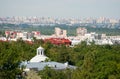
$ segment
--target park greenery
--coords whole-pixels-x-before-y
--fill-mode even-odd
[[[51,44],[52,43],[45,43],[41,40],[39,40],[33,39],[35,40],[33,44],[30,44],[25,42],[20,39],[16,42],[11,42],[13,41],[7,42],[0,42],[0,79],[15,79],[16,75],[21,75],[22,70],[19,69],[19,65],[21,61],[28,60],[29,60],[34,56],[36,55],[36,50],[40,45],[45,48],[45,55],[49,57],[51,61],[54,61],[63,63],[67,62],[71,65],[73,65],[77,67],[76,69],[55,70],[46,66],[43,70],[38,72],[39,77],[41,77],[41,79],[120,79],[120,45],[96,45],[93,43],[90,44],[92,45],[87,45],[85,41],[84,41],[80,44],[77,45],[73,47],[69,47],[64,45],[59,45],[59,46]]]

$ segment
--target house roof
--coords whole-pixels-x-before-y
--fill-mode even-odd
[[[56,70],[60,70],[68,68],[75,69],[77,67],[70,65],[69,65],[65,63],[60,63],[52,61],[50,62],[29,62],[26,64],[26,68],[30,69],[34,69],[35,68],[39,70],[43,70],[46,66],[50,67]],[[25,63],[24,62],[24,64],[25,64]]]
[[[36,49],[39,49],[44,50],[44,48],[40,46],[40,47]]]
[[[49,57],[47,57],[43,55],[37,55],[33,57],[30,61],[31,62],[39,62],[44,61]]]

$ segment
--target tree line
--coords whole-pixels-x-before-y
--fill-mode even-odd
[[[82,42],[82,43],[77,45],[73,47],[67,47],[64,45],[59,45],[61,46],[54,45],[48,42],[49,43],[45,43],[41,40],[36,40],[36,38],[33,44],[31,44],[27,43],[21,40],[19,40],[16,42],[0,42],[0,79],[15,79],[16,75],[21,74],[22,71],[19,68],[20,61],[29,60],[34,56],[36,55],[36,50],[40,45],[45,48],[45,55],[49,57],[51,61],[54,61],[63,63],[67,62],[71,65],[73,65],[77,67],[77,69],[72,69],[58,70],[54,70],[48,67],[45,67],[44,70],[40,71],[39,72],[39,76],[43,79],[120,79],[120,45],[96,45],[93,43],[90,44],[92,45],[87,45],[86,42]]]
[[[106,28],[98,27],[100,28],[96,27],[96,28],[91,27],[91,25],[85,26],[76,25],[70,26],[62,24],[64,25],[62,25],[48,26],[50,25],[46,26],[36,26],[25,24],[21,24],[17,25],[13,24],[0,24],[0,29],[1,27],[0,32],[0,36],[1,34],[4,35],[4,31],[7,30],[22,30],[29,31],[30,32],[34,30],[35,31],[39,31],[42,33],[40,34],[47,35],[52,35],[54,33],[54,29],[55,27],[59,27],[59,28],[67,30],[68,37],[69,36],[76,36],[76,29],[79,27],[85,27],[88,31],[89,32],[95,32],[99,34],[103,34],[102,33],[112,36],[110,35],[120,35],[120,29],[116,28]]]

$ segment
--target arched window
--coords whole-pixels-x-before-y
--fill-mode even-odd
[[[42,52],[41,50],[41,54],[42,56]]]
[[[38,49],[38,55],[40,55],[41,54],[41,50]]]
[[[39,56],[40,52],[38,49],[38,54]]]

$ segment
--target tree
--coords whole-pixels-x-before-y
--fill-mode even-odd
[[[12,45],[10,43],[6,42],[7,43],[3,43],[2,46],[0,43],[0,48],[2,48],[0,51],[0,57],[1,55],[0,60],[0,79],[14,79],[15,78],[18,73],[19,75],[21,71],[18,69],[18,67],[20,63],[18,50],[13,46],[14,47],[9,47]]]

